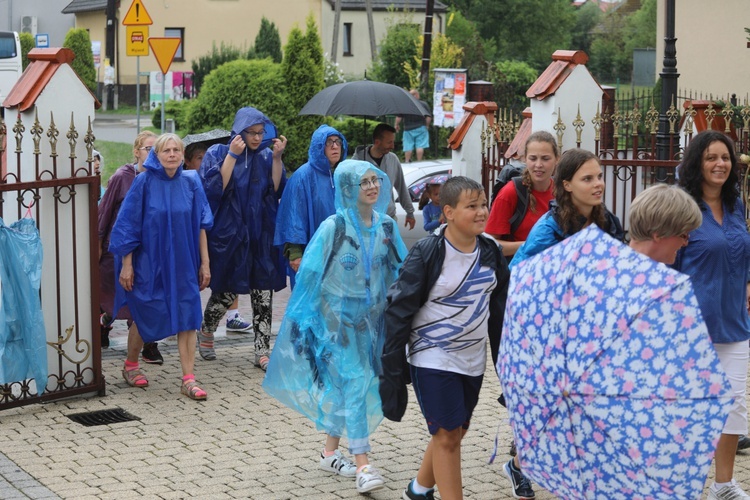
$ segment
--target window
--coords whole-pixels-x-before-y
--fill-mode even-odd
[[[343,56],[353,56],[351,44],[352,32],[352,23],[344,23],[343,42]]]
[[[179,62],[185,62],[184,53],[184,45],[185,41],[184,36],[184,28],[164,28],[164,36],[172,38],[180,38],[181,42],[178,48],[173,60]]]

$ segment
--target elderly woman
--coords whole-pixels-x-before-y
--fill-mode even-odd
[[[674,268],[690,276],[712,341],[733,388],[735,400],[718,443],[715,456],[715,482],[709,487],[708,500],[750,498],[733,479],[735,456],[739,436],[748,433],[746,394],[750,332],[750,320],[747,309],[747,286],[750,281],[750,236],[747,230],[744,205],[739,195],[737,162],[732,141],[722,133],[715,131],[704,131],[693,137],[683,157],[679,182],[698,204],[703,216],[701,225],[689,234],[690,244],[678,252]]]
[[[148,386],[148,380],[139,368],[138,355],[144,341],[153,342],[176,334],[183,375],[181,392],[191,399],[206,400],[207,394],[196,382],[193,372],[197,331],[202,321],[200,291],[208,285],[210,278],[206,232],[213,225],[213,218],[198,173],[182,169],[184,149],[181,139],[174,134],[164,134],[157,139],[144,164],[145,172],[136,177],[124,201],[111,235],[109,248],[116,258],[116,268],[119,278],[115,300],[115,311],[127,303],[138,330],[129,332],[127,356],[122,374],[129,385],[142,388]]]
[[[702,214],[696,202],[684,191],[679,188],[662,184],[658,184],[647,189],[638,195],[632,203],[629,216],[631,241],[629,246],[638,252],[667,265],[673,264],[679,250],[688,245],[688,234],[700,226],[702,221]]]

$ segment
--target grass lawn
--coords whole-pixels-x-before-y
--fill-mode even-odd
[[[102,154],[103,160],[101,179],[102,185],[106,187],[106,184],[110,176],[121,166],[128,163],[132,163],[134,159],[133,154],[133,146],[130,144],[106,141],[96,141],[95,148]]]

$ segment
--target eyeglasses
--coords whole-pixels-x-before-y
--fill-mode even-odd
[[[138,150],[143,150],[151,152],[150,151],[152,150],[153,146],[146,146],[142,147],[139,147]]]
[[[258,137],[263,137],[265,134],[265,130],[264,130],[256,132],[257,131],[243,131],[244,134],[251,138]]]
[[[339,138],[330,138],[326,140],[326,146],[330,147],[337,146],[341,147],[343,145],[343,141]]]
[[[360,182],[359,185],[362,190],[366,190],[375,187],[380,187],[384,179],[378,176],[377,178],[367,179]]]

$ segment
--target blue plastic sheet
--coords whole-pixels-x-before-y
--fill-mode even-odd
[[[38,394],[45,390],[47,378],[46,332],[43,319],[39,295],[43,253],[39,234],[33,219],[22,219],[8,226],[0,217],[0,384],[5,384],[35,378]]]

